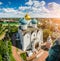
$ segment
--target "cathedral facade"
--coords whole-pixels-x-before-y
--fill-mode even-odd
[[[25,18],[20,19],[19,23],[20,21],[20,24],[18,30],[18,34],[21,46],[23,51],[27,51],[30,50],[35,51],[40,49],[41,47],[41,43],[43,43],[43,31],[40,27],[40,30],[37,26],[38,21],[35,19],[31,19],[29,15],[26,15]]]

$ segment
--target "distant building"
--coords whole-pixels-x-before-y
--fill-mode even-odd
[[[20,25],[18,29],[18,36],[20,41],[20,45],[21,45],[23,51],[31,50],[34,51],[39,50],[41,46],[41,43],[43,43],[43,30],[38,28],[37,25],[37,20],[35,19],[31,19],[29,15],[27,14],[26,20],[25,18],[20,19],[20,22],[19,20]],[[28,18],[30,19],[27,19]]]

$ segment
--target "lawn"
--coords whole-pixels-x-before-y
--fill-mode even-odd
[[[11,53],[10,58],[11,61],[16,61]]]
[[[17,22],[12,22],[6,23],[8,22],[1,22],[0,24],[2,24],[4,26],[8,26],[8,24],[11,26],[18,26],[20,24]]]

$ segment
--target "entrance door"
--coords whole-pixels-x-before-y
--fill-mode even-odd
[[[35,49],[38,49],[39,45],[38,41],[35,45]]]

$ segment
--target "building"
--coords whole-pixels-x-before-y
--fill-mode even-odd
[[[39,22],[35,19],[31,19],[29,15],[27,14],[25,17],[27,18],[24,18],[20,19],[19,23],[20,21],[20,25],[18,29],[18,35],[20,43],[20,45],[23,51],[30,51],[28,50],[36,51],[40,49],[41,47],[41,43],[43,43],[43,31],[40,27],[40,30],[37,26],[37,22]],[[27,16],[28,17],[26,17],[26,16]],[[27,19],[28,18],[30,19]]]

